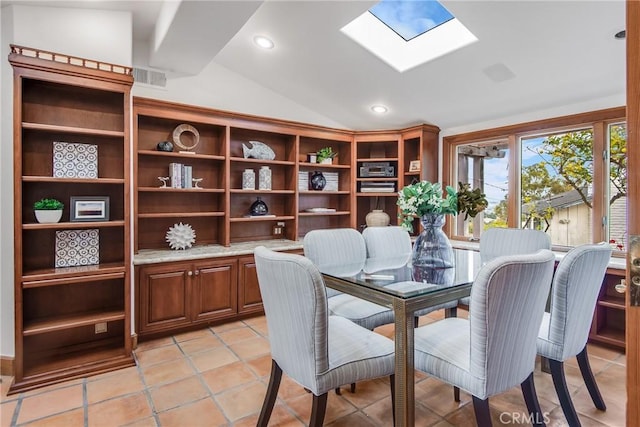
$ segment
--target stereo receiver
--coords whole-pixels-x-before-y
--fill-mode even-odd
[[[389,164],[389,162],[366,162],[359,168],[360,172],[360,177],[395,177],[395,167]]]

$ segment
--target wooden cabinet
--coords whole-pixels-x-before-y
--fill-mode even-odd
[[[134,98],[133,121],[134,125],[135,177],[134,181],[136,214],[134,219],[135,239],[135,249],[166,247],[165,235],[168,229],[177,222],[189,223],[195,229],[198,244],[225,244],[227,239],[225,234],[226,190],[226,128],[198,108]],[[196,189],[193,181],[185,188],[172,188],[169,180],[166,185],[158,178],[169,178],[171,164],[180,164],[191,167],[191,177],[200,180]],[[198,139],[187,142],[188,146],[195,145],[193,149],[185,150],[175,144],[173,136],[175,129],[184,124],[191,126],[198,132]],[[174,146],[172,152],[158,151],[157,144],[164,141],[170,141]]]
[[[138,310],[138,330],[141,335],[185,327],[198,323],[204,323],[231,317],[237,313],[237,264],[236,259],[221,258],[192,262],[177,262],[139,267],[137,292]]]
[[[338,228],[355,226],[352,204],[352,170],[351,166],[353,150],[353,136],[349,133],[329,133],[316,132],[309,134],[301,135],[299,140],[298,197],[298,231],[297,235],[300,239],[308,232],[314,229]],[[330,147],[337,155],[330,164],[321,164],[309,162],[309,155],[316,152],[325,147]],[[325,186],[320,190],[315,190],[308,184],[311,177],[318,173],[322,175],[325,181]]]
[[[239,257],[238,305],[238,311],[240,314],[259,313],[263,312],[262,300],[257,275],[254,257],[252,256]]]
[[[594,313],[589,339],[593,341],[602,343],[625,349],[625,294],[617,292],[615,288],[625,276],[625,270],[608,269],[601,288]]]
[[[358,227],[364,227],[366,214],[375,209],[381,209],[390,216],[391,224],[397,224],[397,194],[404,186],[423,179],[436,182],[438,178],[438,128],[434,126],[422,125],[393,132],[386,131],[370,132],[356,132],[354,138],[356,156],[354,164],[357,171],[355,179],[356,199],[356,223]],[[419,170],[409,170],[413,161],[420,165]],[[419,230],[418,226],[413,230]]]
[[[130,325],[130,310],[129,149],[131,69],[93,61],[97,68],[83,67],[85,59],[13,46],[9,58],[14,70],[14,105],[15,331],[16,353],[11,393],[133,364]],[[77,222],[71,218],[71,197],[108,197],[108,218]],[[42,198],[56,198],[65,204],[61,222],[40,224],[35,221],[32,204]]]

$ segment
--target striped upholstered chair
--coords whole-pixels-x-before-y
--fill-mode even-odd
[[[491,426],[488,398],[520,384],[529,413],[538,424],[542,424],[543,418],[534,387],[533,378],[536,356],[536,341],[552,279],[555,255],[549,250],[542,250],[533,254],[498,257],[483,266],[472,286],[469,320],[461,318],[447,318],[419,328],[415,329],[415,367],[428,374],[467,391],[472,395],[477,424],[481,426]]]
[[[412,253],[412,246],[411,239],[408,232],[403,228],[399,226],[388,226],[386,227],[368,227],[363,230],[362,235],[364,239],[367,252],[367,256],[363,270],[367,273],[374,273],[381,270],[401,267],[409,263]],[[446,317],[455,317],[456,313],[457,301],[452,301],[416,312],[416,328],[420,316],[442,309],[446,309]]]
[[[321,272],[341,276],[347,276],[354,275],[362,270],[366,261],[367,252],[364,239],[361,233],[354,229],[348,228],[329,229],[313,230],[306,234],[303,240],[304,255],[312,261]],[[395,322],[392,310],[374,303],[327,288],[328,306],[331,314],[346,318],[361,326],[371,330],[379,326]]]
[[[508,228],[491,228],[482,233],[479,246],[481,261],[485,263],[499,256],[508,255],[528,254],[533,253],[541,249],[551,249],[551,241],[549,236],[545,233],[539,230]],[[469,306],[469,297],[460,299],[460,303]]]
[[[272,359],[272,369],[268,388],[257,426],[266,427],[273,409],[283,370],[289,377],[313,393],[313,400],[310,426],[322,426],[327,402],[327,392],[339,386],[362,380],[389,375],[393,400],[394,343],[386,337],[363,328],[346,319],[336,316],[329,316],[325,286],[320,272],[309,259],[299,255],[274,252],[261,246],[255,249],[255,260],[259,285],[266,315]]]
[[[368,227],[363,230],[362,235],[364,239],[367,253],[365,263],[363,270],[367,273],[374,273],[383,269],[398,268],[407,264],[411,258],[412,250],[412,245],[409,233],[403,228],[399,226],[386,226],[384,227]]]
[[[559,263],[553,280],[550,312],[544,314],[537,341],[538,354],[548,359],[555,388],[565,416],[570,426],[579,426],[580,423],[567,388],[563,365],[564,361],[577,355],[578,364],[594,405],[601,410],[606,410],[606,406],[597,386],[590,367],[586,346],[595,306],[611,254],[611,247],[607,243],[581,245],[569,251]]]

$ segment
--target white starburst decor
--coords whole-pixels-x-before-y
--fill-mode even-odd
[[[176,250],[183,250],[191,247],[195,243],[195,239],[196,235],[194,229],[188,224],[183,224],[181,221],[179,224],[175,224],[171,227],[169,229],[166,234],[166,240],[169,244],[170,248]]]

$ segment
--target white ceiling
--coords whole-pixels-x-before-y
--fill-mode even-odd
[[[351,1],[186,1],[165,5],[176,14],[161,15],[162,1],[57,1],[35,2],[53,6],[133,10],[134,39],[148,41],[150,64],[160,68],[167,67],[167,75],[197,74],[212,61],[348,128],[367,129],[404,127],[420,123],[430,123],[447,128],[602,98],[623,94],[625,90],[625,42],[613,39],[614,34],[624,28],[625,5],[623,0],[593,1],[479,1],[441,1],[480,41],[402,73],[396,71],[340,32],[340,28],[369,8],[375,1]],[[252,41],[255,34],[268,35],[277,45],[270,51],[259,51]],[[368,108],[377,102],[387,105],[390,110],[385,116],[375,116]],[[154,30],[161,35],[154,40]],[[164,23],[156,30],[156,22]]]

